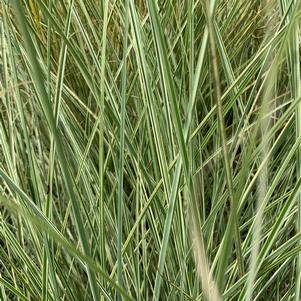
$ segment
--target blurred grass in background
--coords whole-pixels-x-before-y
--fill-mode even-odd
[[[167,1],[143,0],[84,0],[0,0],[0,300],[71,300],[299,300],[300,296],[301,270],[301,199],[300,192],[301,178],[300,29],[301,1],[287,0]]]

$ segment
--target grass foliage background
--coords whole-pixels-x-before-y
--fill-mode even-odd
[[[71,300],[300,300],[301,264],[301,199],[300,192],[301,178],[300,29],[301,0],[156,1],[152,0],[68,0],[0,0],[0,300],[15,300]]]

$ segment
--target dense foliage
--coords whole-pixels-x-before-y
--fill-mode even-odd
[[[301,125],[300,32],[301,0],[189,0],[185,1],[141,0],[0,0],[0,299],[29,301],[132,300],[300,300],[301,252]]]

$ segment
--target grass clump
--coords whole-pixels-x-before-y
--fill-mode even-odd
[[[301,2],[292,0],[266,1],[241,0],[217,1],[134,1],[48,0],[12,1],[0,0],[0,234],[0,300],[66,300],[70,301],[89,300],[299,300],[301,277],[300,236],[301,204],[300,153],[301,131],[299,29]]]

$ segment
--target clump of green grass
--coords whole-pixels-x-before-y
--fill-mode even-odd
[[[0,300],[40,300],[44,301],[115,300],[299,300],[301,277],[300,245],[301,179],[300,146],[301,140],[300,71],[299,59],[301,2],[292,0],[266,1],[241,0],[217,1],[140,1],[128,0],[124,1],[0,0],[0,7],[0,241]]]

